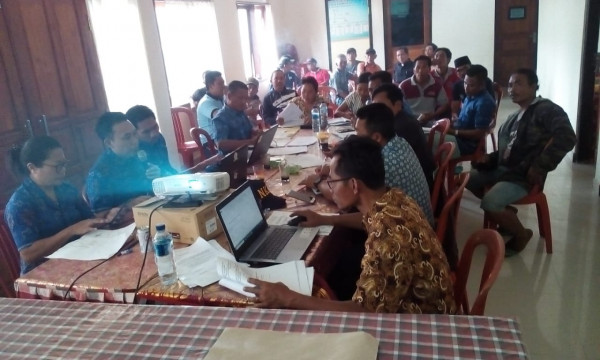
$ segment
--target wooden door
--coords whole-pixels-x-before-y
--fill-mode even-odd
[[[30,135],[26,128],[26,121],[30,119],[32,135],[50,134],[62,144],[70,164],[67,174],[68,180],[78,187],[82,184],[90,167],[102,149],[102,144],[93,131],[96,119],[108,108],[95,47],[89,24],[85,0],[0,0],[0,150],[4,155],[13,144],[21,144]],[[20,181],[12,177],[6,169],[6,162],[2,162],[0,176],[3,186],[0,196],[0,203],[2,208]]]
[[[494,67],[494,80],[503,86],[507,86],[510,75],[514,70],[524,67],[536,69],[537,43],[538,0],[496,0],[495,5],[495,32]]]

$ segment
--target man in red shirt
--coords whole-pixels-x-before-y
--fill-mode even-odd
[[[456,82],[460,80],[459,76],[454,68],[449,67],[449,63],[452,57],[451,51],[447,48],[438,48],[435,52],[434,58],[434,62],[437,66],[431,70],[431,75],[440,81],[444,87],[446,93],[447,99],[452,99],[452,94],[453,86]]]
[[[314,58],[309,58],[306,62],[307,67],[309,71],[304,76],[311,76],[315,78],[320,86],[322,85],[329,86],[329,82],[330,76],[329,72],[325,69],[319,68],[317,65],[317,60]]]

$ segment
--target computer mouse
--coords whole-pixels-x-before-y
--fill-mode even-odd
[[[307,220],[308,219],[304,216],[295,216],[289,220],[287,224],[290,226],[298,226],[298,224]]]

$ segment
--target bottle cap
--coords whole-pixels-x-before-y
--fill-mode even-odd
[[[156,230],[159,231],[164,231],[166,227],[165,228],[165,224],[157,224],[156,226]]]

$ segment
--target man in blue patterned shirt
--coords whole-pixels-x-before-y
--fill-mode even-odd
[[[394,117],[392,112],[386,105],[374,103],[361,108],[357,113],[356,131],[358,136],[366,136],[378,142],[382,147],[385,171],[385,182],[388,187],[398,188],[411,197],[418,203],[430,224],[434,223],[428,184],[420,164],[414,152],[406,140],[396,135],[394,127]]]
[[[226,99],[226,104],[216,115],[213,120],[215,131],[215,141],[219,149],[219,153],[226,154],[244,145],[253,145],[256,141],[257,134],[253,131],[253,126],[245,112],[248,95],[248,89],[247,85],[240,81],[231,81],[228,86],[229,90]]]
[[[114,207],[122,207],[129,211],[131,207],[152,195],[152,180],[162,175],[159,167],[138,158],[137,153],[139,145],[135,127],[127,119],[124,113],[116,112],[107,112],[101,116],[96,126],[96,132],[105,145],[105,150],[90,170],[86,183],[86,189],[91,209],[98,216],[104,214]]]

